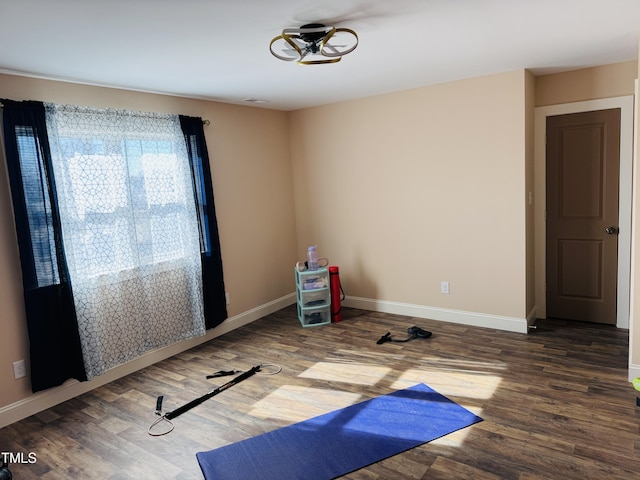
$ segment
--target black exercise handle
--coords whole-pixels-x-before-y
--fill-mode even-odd
[[[1,461],[0,472],[0,479],[3,480],[12,480],[13,476],[11,471],[9,470],[8,463],[4,460],[4,456]]]
[[[208,375],[204,378],[208,379],[226,376],[232,375],[236,373],[238,373],[238,371],[232,370],[228,371],[220,371],[213,373],[215,374]]]
[[[389,341],[392,341],[390,332],[388,332],[380,338],[377,342],[377,344],[382,344]]]
[[[212,397],[248,378],[260,370],[261,366],[257,365],[232,380],[202,396],[172,411],[165,414],[165,418],[169,420],[173,419],[207,400]]]

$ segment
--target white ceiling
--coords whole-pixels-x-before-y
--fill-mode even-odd
[[[640,0],[169,0],[0,0],[0,72],[244,104],[247,98],[267,100],[261,107],[288,110],[325,104],[460,79],[526,68],[537,74],[601,65],[637,59],[640,27]],[[359,37],[359,47],[336,64],[304,66],[278,60],[269,53],[269,41],[287,27],[298,27],[312,21],[355,29]]]

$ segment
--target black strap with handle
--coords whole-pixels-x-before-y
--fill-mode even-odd
[[[414,339],[419,338],[428,338],[432,336],[432,332],[424,330],[416,326],[414,326],[407,329],[407,333],[409,334],[409,337],[399,340],[391,338],[391,332],[388,332],[380,338],[377,342],[377,344],[382,344],[388,342],[407,342]]]
[[[260,370],[261,366],[257,365],[228,382],[223,385],[188,403],[170,412],[168,412],[163,416],[168,420],[173,419],[193,408],[199,405],[205,401],[231,387],[252,376]]]

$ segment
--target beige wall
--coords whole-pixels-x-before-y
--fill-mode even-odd
[[[294,289],[292,268],[296,260],[296,246],[287,116],[284,112],[179,98],[4,75],[0,75],[0,98],[42,100],[51,102],[191,115],[209,119],[212,124],[205,129],[211,162],[216,206],[220,232],[226,289],[230,295],[229,315],[232,317],[292,293]],[[5,161],[1,159],[0,171],[0,408],[31,396],[28,379],[13,380],[12,361],[28,357],[28,346],[23,307],[20,271]]]
[[[296,220],[299,252],[308,245],[319,244],[319,254],[339,266],[346,295],[477,314],[525,319],[527,315],[526,229],[525,112],[527,102],[525,84],[531,85],[531,76],[521,71],[443,84],[382,96],[293,112],[289,121],[296,201]],[[450,295],[440,294],[440,281],[450,281]]]
[[[538,77],[536,83],[536,106],[552,105],[614,97],[633,95],[633,79],[637,77],[638,61],[629,61],[592,68],[588,68]]]

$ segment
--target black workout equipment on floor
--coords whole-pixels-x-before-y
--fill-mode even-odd
[[[177,417],[182,414],[225,390],[250,377],[260,370],[261,366],[257,365],[232,380],[198,398],[172,411],[165,414],[165,418],[169,420]]]
[[[407,342],[414,339],[419,338],[428,338],[432,336],[432,332],[424,330],[416,326],[414,326],[407,329],[407,333],[409,334],[409,337],[400,340],[391,338],[391,332],[388,332],[380,338],[377,342],[377,344],[382,344],[388,342]]]
[[[0,468],[0,480],[12,480],[13,477],[11,471],[9,470],[7,462],[3,459],[2,461],[2,465]]]
[[[252,376],[261,370],[262,365],[257,365],[221,386],[214,389],[209,392],[174,410],[166,413],[163,416],[161,412],[162,402],[162,396],[158,397],[156,405],[156,414],[161,416],[151,425],[148,430],[149,435],[155,436],[159,436],[167,434],[173,430],[174,426],[171,420],[199,405],[214,396],[231,387]],[[165,421],[170,425],[170,429],[157,433],[152,432],[152,429],[161,422]],[[229,372],[217,372],[226,375]]]

